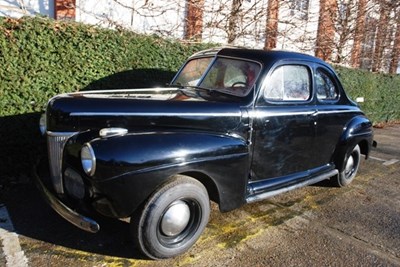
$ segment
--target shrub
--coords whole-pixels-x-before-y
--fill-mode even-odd
[[[0,135],[1,139],[0,160],[0,174],[4,178],[13,176],[17,173],[28,173],[34,161],[42,154],[43,143],[38,130],[38,123],[39,117],[49,99],[56,94],[84,89],[131,88],[146,86],[160,85],[170,81],[177,69],[188,56],[211,45],[207,44],[183,44],[176,41],[162,39],[155,36],[145,36],[126,31],[118,31],[103,29],[77,23],[54,21],[46,18],[36,17],[25,17],[20,19],[0,18]]]
[[[0,102],[0,116],[23,114],[41,111],[44,105],[50,97],[59,93],[79,90],[86,87],[95,81],[113,74],[132,69],[152,69],[175,72],[184,60],[195,51],[203,49],[208,45],[186,45],[173,41],[161,39],[155,36],[145,36],[126,31],[116,31],[96,28],[82,24],[61,22],[38,17],[34,18],[27,17],[18,20],[7,18],[0,18],[0,92],[2,96]],[[169,81],[171,77],[156,77],[164,81]]]
[[[339,75],[347,93],[354,100],[358,97],[364,97],[365,102],[360,104],[361,108],[365,111],[368,117],[375,123],[396,121],[400,119],[400,111],[398,108],[400,105],[400,75],[390,75],[373,73],[361,70],[350,69],[341,67],[335,67]]]

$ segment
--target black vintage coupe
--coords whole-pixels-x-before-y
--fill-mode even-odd
[[[40,189],[51,206],[65,219],[86,231],[97,232],[100,228],[97,222],[81,214],[88,208],[108,217],[129,218],[134,242],[139,250],[149,257],[155,259],[172,257],[185,252],[196,242],[206,226],[210,211],[210,200],[216,202],[223,213],[246,204],[327,179],[336,186],[346,186],[351,183],[357,172],[362,154],[368,157],[373,141],[372,124],[356,104],[347,97],[335,72],[328,64],[314,57],[292,52],[223,48],[199,52],[188,59],[167,88],[159,88],[81,92],[59,95],[49,101],[45,115],[41,120],[41,129],[47,137],[50,179],[37,178]]]

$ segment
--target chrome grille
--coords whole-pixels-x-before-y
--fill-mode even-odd
[[[47,141],[49,158],[49,162],[50,174],[54,189],[58,193],[62,194],[64,193],[62,177],[62,170],[63,150],[65,145],[69,138],[75,134],[75,132],[51,132],[47,131]]]

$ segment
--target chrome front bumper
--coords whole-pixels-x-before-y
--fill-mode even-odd
[[[74,211],[68,207],[49,191],[44,184],[35,170],[34,174],[37,186],[43,197],[50,206],[63,218],[77,227],[81,229],[92,233],[96,233],[100,230],[100,226],[97,222]]]

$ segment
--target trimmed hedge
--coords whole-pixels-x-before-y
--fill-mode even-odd
[[[15,177],[26,177],[38,157],[45,154],[45,145],[38,131],[38,122],[40,114],[49,98],[60,93],[87,89],[132,88],[161,85],[171,80],[175,72],[188,56],[197,51],[208,48],[211,44],[185,44],[175,41],[162,39],[155,36],[145,36],[126,31],[118,31],[103,29],[77,23],[55,21],[42,17],[14,19],[0,17],[0,185],[10,180],[15,181]],[[366,101],[361,106],[370,118],[375,122],[396,120],[400,119],[399,107],[400,103],[400,77],[374,74],[356,70],[351,70],[339,67],[337,69],[342,79],[344,86],[351,97],[364,96]]]
[[[145,36],[126,31],[116,31],[97,28],[82,24],[61,22],[38,17],[34,18],[27,17],[20,19],[0,18],[0,92],[1,96],[0,105],[0,116],[14,115],[40,111],[49,98],[59,93],[79,90],[88,86],[93,82],[115,73],[133,69],[152,69],[175,72],[189,54],[207,47],[207,45],[184,45],[178,42],[161,39],[154,36]],[[171,77],[153,77],[162,82],[169,81]],[[134,87],[135,83],[129,86]]]
[[[351,69],[340,67],[336,67],[336,71],[337,71],[348,95],[354,100],[358,97],[364,97],[365,103],[359,103],[362,109],[375,124],[396,121],[400,120],[400,75],[390,75],[373,73],[361,70]]]
[[[77,23],[55,21],[42,17],[14,19],[0,17],[0,136],[1,140],[0,151],[0,185],[15,180],[16,175],[22,179],[28,177],[34,162],[41,156],[45,154],[45,145],[38,131],[38,119],[49,98],[59,93],[90,89],[125,88],[133,88],[149,86],[162,85],[170,81],[181,64],[193,53],[210,47],[210,44],[183,44],[176,41],[162,39],[155,36],[145,36],[126,31],[118,31],[103,29]]]

